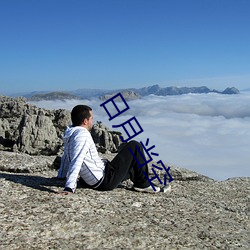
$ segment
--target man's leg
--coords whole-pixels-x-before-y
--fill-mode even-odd
[[[142,171],[144,171],[148,177],[148,168],[147,164],[138,169],[138,164],[129,149],[129,147],[142,166],[145,161],[141,155],[140,152],[144,155],[143,148],[139,142],[135,141],[131,141],[127,143],[111,162],[108,162],[105,171],[105,177],[102,183],[98,189],[103,190],[110,190],[115,188],[119,185],[121,181],[125,180],[128,176],[134,183],[134,187],[145,188],[150,186],[150,184]]]

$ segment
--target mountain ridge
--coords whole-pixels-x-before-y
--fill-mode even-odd
[[[219,91],[214,89],[210,89],[206,86],[194,87],[179,87],[175,86],[165,87],[161,87],[157,84],[146,87],[138,88],[112,89],[114,90],[100,89],[92,89],[86,88],[69,91],[35,91],[21,95],[31,101],[49,100],[53,100],[78,99],[86,99],[97,98],[104,99],[108,96],[111,96],[117,93],[121,92],[125,93],[128,100],[138,98],[152,94],[160,96],[175,95],[180,95],[192,93],[199,94],[215,93],[222,94],[238,94],[241,92],[237,88],[233,87],[228,87],[223,91]]]

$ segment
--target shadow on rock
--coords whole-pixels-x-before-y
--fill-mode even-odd
[[[25,186],[42,191],[53,193],[58,193],[49,187],[64,187],[65,181],[66,180],[61,180],[55,177],[48,178],[40,176],[32,176],[28,175],[14,174],[0,173],[0,178],[2,178],[15,183],[24,185]]]

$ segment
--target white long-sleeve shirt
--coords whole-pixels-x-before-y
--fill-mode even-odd
[[[77,183],[77,179],[80,173],[81,178],[88,184],[92,186],[102,179],[104,175],[105,165],[104,161],[99,157],[97,150],[91,135],[89,131],[85,128],[80,126],[72,127],[68,126],[65,131],[63,141],[64,139],[64,153],[61,162],[60,168],[58,172],[58,178],[63,178],[67,177],[67,179],[65,187],[71,188],[74,192],[76,188]]]

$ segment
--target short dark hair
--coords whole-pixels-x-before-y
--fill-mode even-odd
[[[90,117],[91,116],[90,112],[93,109],[86,105],[77,105],[72,109],[71,114],[72,125],[75,126],[80,126],[84,120],[85,119],[87,119],[87,121]]]

